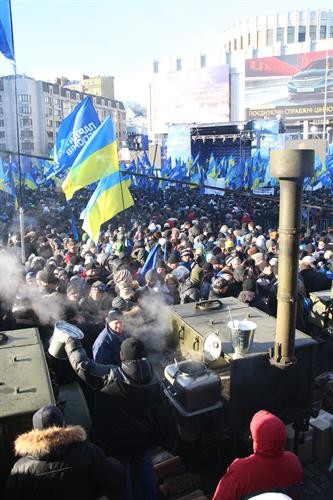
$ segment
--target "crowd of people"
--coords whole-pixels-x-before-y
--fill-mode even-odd
[[[0,266],[2,276],[7,276],[11,283],[1,290],[0,330],[19,328],[28,324],[38,326],[46,346],[52,334],[54,323],[61,319],[78,327],[85,333],[82,341],[64,338],[71,368],[95,394],[90,406],[93,420],[92,444],[83,467],[92,467],[89,456],[95,454],[104,466],[122,470],[127,479],[115,486],[114,498],[133,498],[131,487],[131,463],[135,461],[140,471],[145,499],[156,498],[150,450],[156,442],[156,411],[161,406],[162,394],[147,355],[147,350],[160,350],[163,334],[163,313],[167,306],[232,296],[271,315],[276,316],[279,256],[278,205],[269,199],[260,200],[229,193],[224,196],[206,195],[175,188],[155,193],[133,191],[136,205],[115,218],[101,230],[99,241],[93,242],[86,233],[74,234],[73,223],[86,202],[85,195],[78,194],[70,207],[60,194],[32,193],[25,206],[26,228],[23,242],[18,231],[18,221],[6,199],[2,199]],[[299,257],[297,327],[308,333],[307,313],[311,307],[310,292],[330,289],[333,278],[333,226],[318,232],[316,226],[309,228],[303,226],[300,234]],[[10,480],[10,498],[25,498],[13,493],[18,484]],[[121,463],[104,464],[105,455],[117,457]],[[104,485],[96,474],[98,486],[110,492],[110,485]],[[25,264],[20,264],[23,243],[26,258]],[[221,484],[215,498],[227,498],[220,493]],[[40,462],[37,469],[44,470]]]

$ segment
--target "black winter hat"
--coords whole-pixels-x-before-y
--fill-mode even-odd
[[[123,315],[121,310],[116,308],[114,308],[109,311],[106,318],[106,323],[108,323],[112,321],[121,320],[123,319]]]
[[[125,362],[126,361],[134,360],[146,357],[146,353],[144,345],[140,340],[133,337],[124,340],[121,345],[121,352],[122,358]]]
[[[65,427],[65,421],[64,417],[62,413],[58,407],[51,405],[47,405],[49,406],[44,406],[37,411],[33,416],[32,420],[34,429],[45,429],[54,426],[61,427]]]

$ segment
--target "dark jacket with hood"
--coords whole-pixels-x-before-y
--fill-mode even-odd
[[[96,390],[92,430],[92,440],[102,448],[106,454],[114,454],[118,456],[131,455],[155,445],[158,426],[156,414],[162,399],[162,394],[159,382],[155,379],[150,361],[144,358],[127,361],[123,361],[119,367],[99,364],[88,358],[85,351],[82,347],[80,341],[70,338],[65,345],[69,360],[73,368],[80,378],[84,380],[92,389]]]
[[[42,430],[36,429],[21,435],[15,440],[15,453],[22,457],[16,462],[6,483],[5,499],[12,500],[97,500],[103,493],[111,499],[121,499],[120,489],[115,495],[115,484],[124,482],[124,474],[121,465],[116,469],[99,448],[86,440],[86,434],[83,428],[79,426],[58,427],[54,426]]]
[[[302,466],[297,456],[291,452],[284,450],[286,438],[286,430],[282,421],[267,411],[263,410],[256,413],[251,421],[250,428],[253,441],[253,454],[245,458],[237,459],[229,466],[225,475],[221,478],[214,495],[213,500],[238,500],[248,498],[257,494],[268,492],[279,492],[287,494],[293,499],[297,499],[303,478]]]
[[[181,304],[185,304],[191,302],[195,302],[199,300],[200,296],[200,292],[199,287],[195,285],[191,278],[189,277],[182,283],[180,283],[179,288],[180,302]]]

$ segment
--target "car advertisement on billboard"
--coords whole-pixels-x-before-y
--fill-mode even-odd
[[[253,59],[246,60],[246,67],[245,71],[246,81],[245,101],[249,119],[268,117],[273,117],[279,115],[287,119],[310,117],[319,117],[324,115],[333,116],[333,50]]]
[[[168,125],[172,124],[191,123],[195,122],[200,123],[225,122],[229,121],[229,65],[222,65],[208,68],[202,68],[194,70],[185,70],[172,72],[164,74],[160,73],[154,76],[151,83],[151,101],[153,129],[160,132],[166,132]]]

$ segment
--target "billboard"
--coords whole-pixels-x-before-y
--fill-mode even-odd
[[[171,125],[168,130],[167,147],[167,158],[171,157],[172,165],[174,165],[179,158],[181,161],[186,163],[191,156],[191,136],[190,127],[187,125]]]
[[[255,119],[280,115],[285,118],[298,119],[313,117],[322,117],[326,112],[326,116],[333,116],[333,50],[322,51],[246,60],[245,71],[246,82],[245,101],[248,119]]]
[[[165,133],[169,124],[229,122],[229,65],[224,65],[192,70],[185,70],[168,73],[159,73],[154,76],[151,83],[151,113],[152,127],[156,133]]]

